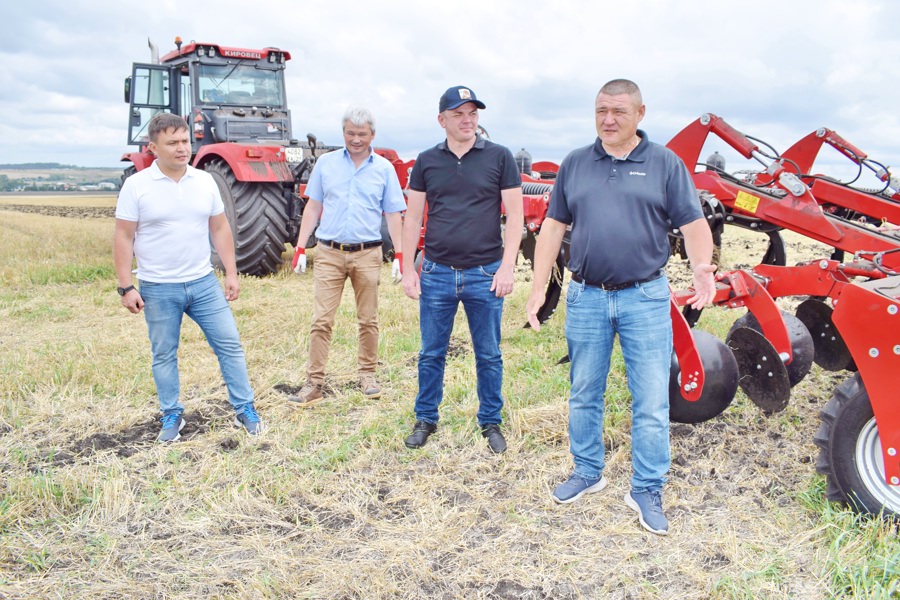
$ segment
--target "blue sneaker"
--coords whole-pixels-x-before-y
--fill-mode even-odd
[[[638,513],[641,525],[647,530],[658,535],[668,535],[668,521],[662,509],[662,499],[661,492],[657,491],[653,491],[637,492],[631,491],[624,496],[625,503]]]
[[[554,491],[552,495],[554,501],[561,504],[567,504],[575,501],[583,495],[587,493],[598,492],[605,488],[608,482],[601,474],[601,478],[593,479],[584,478],[573,473],[568,480],[558,486]]]
[[[161,419],[162,427],[159,435],[157,441],[165,443],[177,441],[180,437],[180,430],[185,426],[185,421],[182,417],[181,413],[178,412],[164,413]]]
[[[240,427],[245,429],[249,435],[254,436],[261,434],[265,430],[265,426],[261,419],[257,413],[253,404],[248,404],[242,411],[236,414],[234,421],[235,426]]]

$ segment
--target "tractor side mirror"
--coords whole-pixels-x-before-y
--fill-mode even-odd
[[[130,101],[131,79],[130,76],[125,78],[124,85],[124,101],[129,104]]]

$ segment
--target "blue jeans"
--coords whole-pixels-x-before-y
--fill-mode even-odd
[[[626,370],[628,388],[632,398],[632,473],[631,486],[634,491],[660,490],[665,482],[670,463],[669,430],[669,373],[673,346],[667,277],[661,277],[653,281],[618,291],[608,292],[598,288],[571,281],[568,288],[565,330],[571,362],[570,375],[569,427],[570,447],[575,462],[575,474],[585,478],[599,478],[605,466],[602,433],[604,410],[604,397],[615,335],[618,333]]]
[[[227,387],[229,401],[238,413],[242,412],[245,405],[253,402],[253,393],[250,384],[245,358],[234,317],[216,276],[212,273],[199,279],[183,283],[158,283],[143,281],[139,282],[139,291],[145,303],[144,310],[152,350],[152,370],[162,413],[183,412],[184,406],[179,402],[180,388],[177,356],[180,339],[182,318],[185,313],[198,324],[218,359],[222,375]]]
[[[458,304],[462,302],[467,318],[476,360],[477,394],[479,399],[478,422],[481,426],[501,423],[502,395],[502,355],[499,347],[503,298],[498,298],[490,289],[494,276],[500,265],[500,261],[469,269],[455,269],[424,259],[421,272],[420,325],[422,344],[418,364],[418,377],[419,389],[415,403],[416,420],[435,424],[439,420],[438,406],[442,400],[444,372],[447,352]]]

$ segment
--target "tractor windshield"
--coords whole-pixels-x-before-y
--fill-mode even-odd
[[[200,101],[204,103],[267,107],[284,107],[284,100],[281,70],[259,69],[252,63],[239,63],[234,65],[218,65],[202,64],[198,66],[198,86]]]

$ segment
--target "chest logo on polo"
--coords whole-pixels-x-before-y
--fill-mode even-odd
[[[646,173],[637,171],[631,171],[630,170],[629,175],[636,176],[646,176]]]

